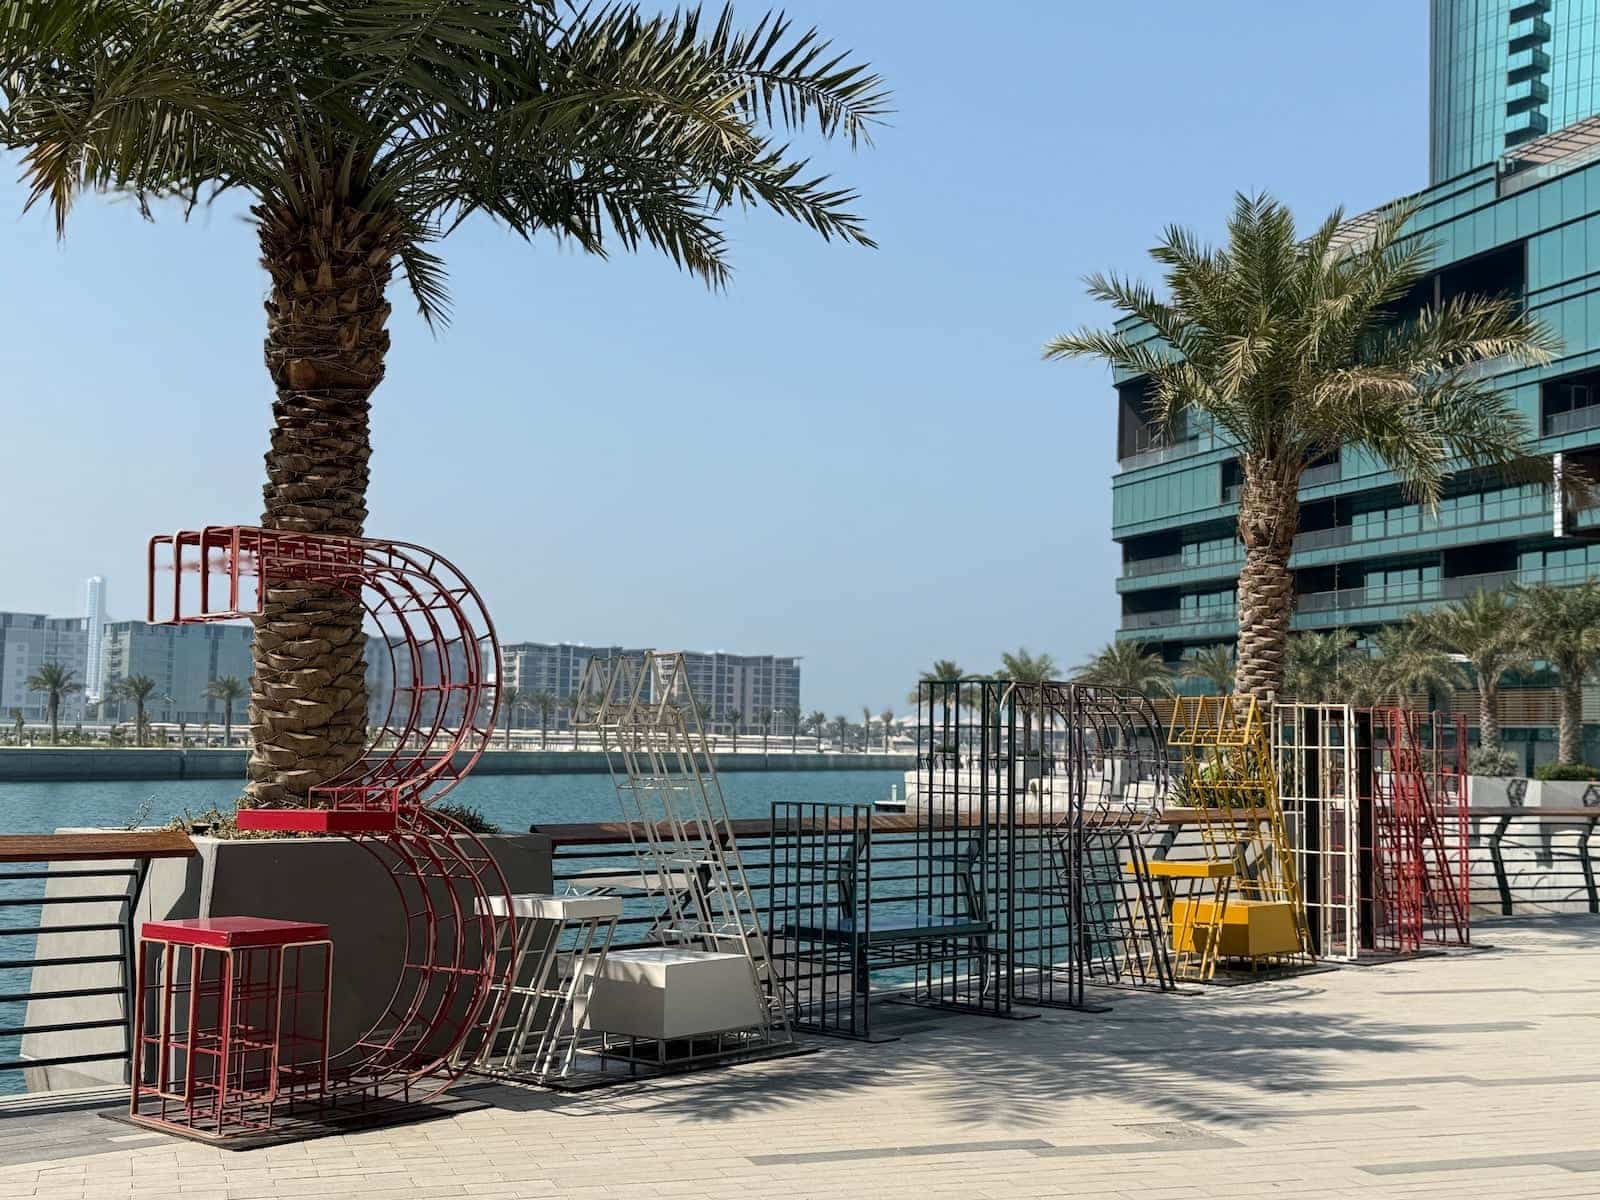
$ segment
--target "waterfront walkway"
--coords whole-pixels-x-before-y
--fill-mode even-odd
[[[1484,922],[1474,933],[1489,949],[1392,965],[1345,968],[1277,982],[1171,998],[1112,995],[1116,1011],[1097,1015],[1049,1012],[1040,1020],[1004,1022],[895,1009],[903,1040],[871,1046],[829,1042],[819,1054],[571,1097],[488,1084],[461,1093],[488,1106],[435,1122],[249,1152],[224,1152],[106,1122],[90,1109],[0,1116],[0,1196],[92,1200],[140,1197],[204,1200],[310,1197],[421,1200],[431,1197],[561,1197],[565,1200],[660,1197],[1105,1198],[1292,1197],[1594,1198],[1600,1185],[1600,918],[1576,916]]]

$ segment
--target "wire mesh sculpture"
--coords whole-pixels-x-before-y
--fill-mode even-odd
[[[1011,785],[1023,798],[1013,845],[1018,871],[1013,971],[1018,1003],[1085,1008],[1087,985],[1152,987],[1170,991],[1175,985],[1160,899],[1149,873],[1145,836],[1162,814],[1170,786],[1164,731],[1150,702],[1136,693],[1094,685],[1059,682],[1028,684],[999,681],[998,702],[1010,710],[1001,744],[1012,769]]]
[[[1369,864],[1365,921],[1366,940],[1377,951],[1406,955],[1417,953],[1425,944],[1464,945],[1470,944],[1470,908],[1466,766],[1467,739],[1464,719],[1396,707],[1372,710],[1368,716],[1371,749],[1362,833],[1363,852]]]
[[[1260,706],[1252,696],[1176,697],[1168,744],[1182,752],[1181,799],[1198,826],[1203,857],[1197,862],[1154,862],[1149,869],[1175,891],[1169,912],[1177,973],[1183,978],[1210,980],[1221,962],[1230,960],[1251,966],[1305,962],[1314,958],[1314,949],[1272,761],[1270,738]]]
[[[494,948],[516,936],[507,880],[479,837],[433,807],[469,773],[490,739],[498,704],[499,650],[493,627],[476,589],[444,557],[410,543],[233,526],[214,526],[151,538],[148,549],[149,622],[188,625],[258,617],[269,588],[321,587],[361,602],[395,683],[366,753],[325,784],[310,789],[307,804],[239,810],[240,829],[324,834],[345,837],[373,857],[391,881],[404,919],[402,967],[387,1009],[364,1034],[331,1057],[326,1100],[312,1118],[331,1119],[387,1101],[420,1101],[438,1094],[462,1071],[462,1049],[494,1029],[506,996],[504,974],[509,968]],[[172,1125],[193,1124],[200,1114],[178,1114]]]
[[[1343,961],[1355,961],[1361,950],[1360,804],[1357,787],[1358,763],[1361,759],[1356,711],[1350,705],[1333,703],[1278,703],[1273,706],[1272,742],[1274,768],[1288,834],[1294,846],[1312,946],[1319,958]]]
[[[610,1055],[658,1066],[742,1056],[793,1044],[788,1002],[783,996],[755,901],[682,654],[647,651],[640,655],[588,660],[573,710],[574,725],[598,735],[642,871],[641,883],[659,911],[651,936],[664,947],[680,947],[691,954],[735,955],[747,962],[755,1019],[746,1025],[715,1030],[703,1043],[688,1037],[682,1043],[607,1048]],[[639,951],[617,951],[609,961],[624,964]]]

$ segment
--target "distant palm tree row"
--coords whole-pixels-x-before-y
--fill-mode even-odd
[[[1583,684],[1600,666],[1600,582],[1590,580],[1571,586],[1540,585],[1481,592],[1363,636],[1349,629],[1294,634],[1289,640],[1283,688],[1276,698],[1313,702],[1346,702],[1360,705],[1405,704],[1423,696],[1438,701],[1476,686],[1480,754],[1501,755],[1499,700],[1508,677],[1531,674],[1540,662],[1554,674],[1560,691],[1557,761],[1571,765],[1582,761]],[[1133,640],[1110,642],[1075,674],[1079,679],[1153,696],[1174,693],[1187,681],[1197,682],[1215,694],[1234,690],[1234,659],[1228,645],[1207,646],[1174,667]]]
[[[55,662],[46,662],[24,681],[28,690],[43,693],[52,744],[60,741],[59,721],[62,706],[68,697],[83,692],[83,683],[76,678],[75,671]],[[101,698],[101,703],[131,703],[135,709],[135,742],[141,746],[149,743],[151,726],[148,715],[148,704],[157,687],[155,681],[144,675],[133,675],[114,681]],[[220,677],[209,682],[204,695],[223,704],[225,724],[225,744],[231,743],[235,704],[248,694],[248,688],[236,677]],[[12,709],[13,722],[19,741],[22,725],[21,709]]]

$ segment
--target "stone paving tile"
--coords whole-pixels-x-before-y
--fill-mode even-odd
[[[85,1110],[0,1116],[0,1200],[327,1200],[349,1196],[369,1200],[678,1200],[764,1197],[897,1200],[1083,1198],[1102,1200],[1344,1200],[1355,1197],[1431,1200],[1595,1200],[1600,1188],[1600,1048],[1585,1027],[1580,997],[1600,993],[1600,921],[1579,916],[1555,922],[1493,922],[1480,930],[1494,950],[1312,975],[1173,998],[1112,993],[1110,1014],[1050,1013],[1038,1021],[1008,1023],[954,1018],[923,1022],[900,1042],[871,1046],[831,1043],[819,1054],[571,1097],[495,1083],[463,1090],[490,1106],[433,1122],[236,1153],[160,1137],[126,1140],[132,1131]]]

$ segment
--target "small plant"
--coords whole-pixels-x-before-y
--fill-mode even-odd
[[[1600,770],[1585,764],[1546,763],[1536,768],[1535,778],[1542,781],[1593,781],[1600,780]]]
[[[451,803],[430,806],[430,811],[455,823],[472,834],[497,834],[502,832],[501,827],[488,819],[480,810],[470,805]]]
[[[1510,777],[1519,774],[1519,763],[1517,757],[1511,753],[1501,749],[1481,747],[1472,751],[1468,760],[1469,774],[1487,777]]]

